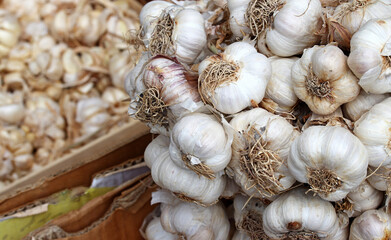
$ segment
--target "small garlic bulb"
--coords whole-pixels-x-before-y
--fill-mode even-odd
[[[213,179],[217,173],[225,169],[231,159],[231,146],[233,137],[231,133],[226,131],[224,125],[228,125],[228,123],[223,123],[223,125],[213,116],[201,113],[191,113],[180,119],[174,126],[171,132],[171,141],[169,150],[172,161],[180,167],[194,171],[194,172],[210,179]]]
[[[365,91],[361,90],[359,95],[358,95],[356,99],[343,105],[343,111],[349,119],[353,121],[357,121],[362,115],[368,111],[376,104],[391,96],[390,94],[374,94],[366,93]]]
[[[1,9],[0,12],[0,57],[3,57],[7,55],[10,51],[13,46],[17,44],[19,36],[20,36],[22,30],[20,25],[16,17],[10,14],[10,13],[3,9]]]
[[[247,107],[260,103],[264,96],[268,82],[271,76],[271,66],[269,61],[264,55],[257,53],[256,49],[251,44],[243,42],[235,42],[227,47],[224,52],[219,55],[215,55],[207,58],[201,62],[198,69],[199,73],[199,91],[204,101],[211,105],[220,112],[227,114],[233,114],[239,112]]]
[[[167,232],[162,228],[160,217],[156,217],[151,220],[146,228],[145,232],[146,238],[148,240],[178,240],[178,235]]]
[[[335,111],[338,107],[344,103],[349,102],[355,99],[359,93],[360,89],[356,78],[349,69],[346,63],[347,58],[342,51],[338,47],[331,45],[325,46],[316,46],[305,50],[302,57],[292,66],[292,77],[294,90],[298,98],[305,102],[313,112],[322,115],[326,115]]]
[[[365,178],[368,165],[368,154],[364,144],[348,130],[342,127],[324,126],[314,126],[307,129],[296,139],[291,146],[288,161],[288,166],[290,173],[300,182],[307,183],[311,186],[311,191],[318,194],[322,198],[329,201],[337,201],[342,199],[351,191],[358,187]]]
[[[391,18],[386,19],[376,19],[370,20],[357,31],[353,36],[350,43],[351,47],[351,51],[348,60],[348,64],[353,73],[360,79],[359,84],[367,93],[380,94],[391,92],[391,36]]]
[[[196,174],[195,172],[178,167],[171,159],[169,152],[169,147],[170,141],[168,137],[160,135],[151,142],[146,149],[144,156],[146,164],[151,168],[151,175],[156,184],[173,192],[177,196],[183,200],[194,202],[204,205],[210,205],[216,203],[225,188],[226,182],[225,176],[216,176],[216,178],[211,180]]]
[[[19,92],[10,93],[6,92],[0,92],[0,122],[3,122],[11,124],[18,124],[24,118],[25,114],[25,108],[23,102],[23,93]]]
[[[222,203],[218,203],[208,207],[204,207],[191,203],[179,201],[167,191],[162,193],[169,196],[164,197],[155,195],[162,195],[161,191],[153,193],[151,204],[161,202],[161,223],[164,229],[168,232],[179,235],[189,240],[196,240],[200,239],[205,240],[224,240],[228,239],[229,229],[230,231],[230,225]]]
[[[235,132],[234,139],[232,146],[232,159],[229,165],[230,172],[236,182],[242,189],[249,196],[270,198],[278,193],[291,187],[296,181],[287,168],[287,160],[290,146],[297,135],[299,134],[288,121],[281,117],[270,113],[260,107],[237,114],[230,123]]]
[[[144,43],[153,56],[160,55],[164,55],[177,58],[179,62],[187,64],[193,63],[206,44],[207,40],[203,17],[198,11],[191,9],[187,9],[168,3],[164,3],[161,1],[155,1],[146,4],[140,13],[140,23],[143,27],[144,35]]]
[[[293,65],[298,59],[297,57],[285,58],[272,57],[270,58],[272,70],[272,74],[267,86],[265,96],[261,103],[261,106],[271,112],[277,114],[284,116],[284,114],[291,112],[298,102],[298,98],[295,93],[293,87],[293,82],[291,76],[291,69]]]
[[[391,220],[390,215],[382,210],[368,210],[359,216],[355,218],[351,226],[349,240],[372,240],[385,239],[389,239],[391,234]]]
[[[292,190],[282,195],[265,208],[263,215],[263,229],[268,236],[273,238],[294,239],[326,239],[331,240],[342,239],[346,240],[346,238],[339,238],[339,237],[348,224],[348,219],[342,216],[343,222],[339,219],[332,204],[318,197],[311,194],[305,194],[305,192],[309,190],[301,187]]]
[[[376,189],[380,191],[382,191],[391,192],[391,187],[390,189],[391,184],[390,180],[391,174],[391,168],[390,166],[384,167],[386,166],[381,166],[377,169],[378,168],[369,167],[368,170],[368,182]],[[375,169],[377,171],[374,173]]]
[[[388,167],[391,163],[391,97],[390,97],[375,105],[357,121],[355,123],[354,133],[361,141],[366,147],[368,151],[369,159],[369,165],[375,167],[382,165]]]
[[[345,199],[341,202],[337,204],[341,211],[345,212],[350,217],[354,217],[359,216],[362,212],[379,207],[383,200],[383,192],[377,190],[373,187],[365,180],[357,189],[349,193]]]

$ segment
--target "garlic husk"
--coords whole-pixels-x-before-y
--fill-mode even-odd
[[[171,132],[171,141],[169,149],[171,160],[180,167],[192,170],[198,174],[202,175],[208,178],[213,179],[217,173],[225,169],[231,159],[231,146],[233,137],[231,133],[224,129],[229,127],[227,122],[221,124],[214,116],[201,113],[190,113],[179,120],[174,126]]]
[[[149,240],[177,240],[178,238],[179,237],[175,234],[170,233],[165,231],[162,226],[161,224],[160,217],[156,217],[151,220],[147,226],[145,231],[146,239]]]
[[[389,215],[382,210],[368,210],[362,214],[358,217],[356,217],[351,225],[350,232],[349,240],[370,240],[385,239],[389,239],[391,232],[391,220]]]
[[[343,111],[346,116],[351,120],[353,121],[357,121],[362,115],[368,111],[376,104],[391,96],[390,94],[373,94],[367,93],[363,90],[361,90],[359,95],[358,95],[356,99],[343,105]]]
[[[160,135],[151,142],[146,149],[144,154],[146,163],[151,169],[152,178],[153,178],[156,184],[173,192],[179,197],[184,200],[195,202],[204,205],[210,205],[216,203],[225,188],[226,182],[225,176],[216,176],[216,178],[212,180],[206,178],[198,175],[193,171],[180,168],[171,160],[169,153],[169,147],[170,141],[168,137]]]
[[[162,1],[154,1],[156,2],[146,4],[140,14],[140,22],[143,27],[144,35],[144,43],[153,56],[160,55],[164,55],[177,58],[179,62],[187,64],[193,63],[206,44],[207,39],[203,16],[197,10],[191,9],[186,9],[179,6],[168,3],[162,3]]]
[[[357,217],[363,212],[368,210],[375,209],[380,206],[383,200],[383,192],[377,190],[373,187],[365,180],[357,189],[349,193],[345,199],[339,204],[343,212],[347,213],[349,217]]]
[[[4,122],[10,124],[17,124],[21,122],[25,115],[25,107],[23,103],[23,93],[19,92],[10,93],[4,92],[0,92],[0,122]]]
[[[354,133],[361,141],[366,147],[368,151],[369,159],[369,165],[375,167],[382,166],[386,166],[388,167],[391,163],[391,97],[390,97],[375,105],[357,121],[355,122]]]
[[[302,128],[303,131],[308,128],[312,126],[338,126],[343,127],[349,130],[353,129],[354,125],[350,120],[343,117],[343,113],[341,108],[339,107],[336,111],[328,115],[319,115],[315,113],[312,113],[305,123]]]
[[[161,190],[153,193],[151,204],[161,202],[161,223],[164,229],[168,232],[180,235],[189,240],[203,239],[208,240],[224,240],[228,238],[230,225],[222,203],[218,203],[212,206],[204,207],[191,203],[180,201],[169,192],[164,190]]]
[[[1,8],[0,13],[0,57],[3,57],[7,55],[13,46],[17,44],[19,36],[20,36],[22,30],[17,18],[5,10]]]
[[[224,52],[219,55],[215,55],[207,58],[201,62],[198,69],[199,75],[199,91],[204,101],[211,105],[220,112],[227,114],[232,114],[237,113],[249,106],[260,103],[264,96],[268,82],[271,76],[271,68],[270,61],[264,55],[257,53],[256,49],[251,44],[244,42],[235,42],[227,47]]]
[[[359,29],[353,36],[350,43],[351,47],[351,51],[348,60],[348,64],[353,73],[359,78],[359,84],[367,93],[380,94],[391,92],[391,46],[390,48],[391,40],[391,18],[384,19],[374,19],[370,20]]]
[[[293,88],[293,82],[291,76],[291,69],[293,65],[299,58],[295,57],[289,58],[284,58],[272,57],[270,58],[272,70],[272,74],[267,86],[266,90],[265,97],[261,103],[262,107],[273,113],[278,114],[290,113],[296,105],[298,100]],[[267,98],[273,101],[266,100]]]
[[[330,44],[326,46],[316,46],[305,50],[302,57],[292,66],[292,76],[294,91],[298,98],[305,102],[313,112],[322,115],[326,115],[332,113],[341,105],[355,99],[359,93],[360,88],[357,83],[357,79],[349,69],[346,62],[347,58],[342,51],[337,47]]]
[[[296,181],[290,173],[286,165],[290,146],[299,133],[289,122],[280,116],[274,115],[261,108],[257,108],[237,114],[230,123],[235,132],[234,139],[232,146],[232,159],[229,165],[230,171],[234,179],[244,192],[250,196],[271,198],[278,193],[291,187]]]
[[[290,237],[294,239],[300,239],[300,237],[307,239],[337,239],[335,237],[341,234],[341,228],[346,228],[346,221],[340,221],[332,204],[318,197],[311,194],[306,194],[307,189],[302,187],[292,190],[280,196],[265,208],[263,215],[263,227],[265,232],[269,237],[278,238]]]
[[[290,172],[299,182],[308,183],[311,187],[311,191],[318,194],[322,198],[329,201],[337,201],[342,199],[351,191],[358,187],[363,180],[365,179],[368,165],[368,154],[366,149],[359,139],[348,130],[344,128],[336,126],[314,126],[307,129],[297,138],[296,138],[291,146],[288,161],[288,167]]]

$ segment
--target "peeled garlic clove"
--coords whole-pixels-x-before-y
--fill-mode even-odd
[[[369,165],[375,167],[382,165],[388,167],[391,163],[391,97],[390,97],[375,105],[357,121],[355,123],[354,134],[358,137],[368,150],[369,160]]]
[[[10,13],[3,9],[1,9],[0,12],[0,57],[4,57],[5,56],[9,53],[11,49],[18,41],[18,39],[21,33],[21,27],[16,17],[10,14]]]
[[[307,239],[336,239],[332,238],[339,234],[340,228],[347,227],[345,223],[341,226],[338,217],[332,204],[318,197],[311,194],[306,194],[304,193],[309,190],[302,188],[296,188],[280,196],[265,208],[263,215],[263,228],[265,232],[269,237],[276,238],[301,239],[301,237]]]
[[[264,96],[267,84],[271,76],[271,66],[269,61],[264,55],[257,53],[256,49],[248,43],[242,42],[235,42],[227,47],[222,54],[209,57],[202,61],[199,66],[199,91],[204,101],[212,106],[219,111],[226,114],[233,114],[239,112],[247,107],[260,103]]]
[[[208,178],[213,179],[217,173],[225,169],[231,159],[231,154],[232,134],[226,131],[222,124],[218,122],[214,116],[200,113],[191,113],[180,119],[174,126],[171,132],[170,155],[173,162],[184,169],[190,169],[196,173]]]
[[[299,182],[308,183],[311,187],[311,191],[318,194],[322,198],[329,201],[337,201],[342,199],[351,191],[358,187],[365,178],[368,165],[368,154],[366,149],[359,139],[348,130],[342,127],[324,126],[314,126],[307,129],[297,138],[296,138],[291,146],[288,161],[288,167],[290,172]]]
[[[161,224],[160,217],[156,217],[152,220],[151,221],[146,228],[145,232],[147,240],[177,240],[178,238],[179,237],[175,234],[170,233],[165,231],[162,226]]]
[[[355,218],[351,226],[349,240],[370,240],[385,239],[389,239],[391,234],[391,220],[389,214],[388,214],[381,210],[368,210],[359,216]]]
[[[386,19],[373,19],[369,21],[358,30],[353,36],[350,43],[351,47],[351,52],[348,59],[348,64],[353,73],[359,78],[359,84],[367,93],[380,94],[391,92],[391,39],[391,18]]]
[[[218,176],[214,179],[210,180],[202,176],[197,175],[195,172],[178,167],[171,159],[169,153],[169,146],[170,142],[169,138],[160,135],[151,142],[146,149],[144,154],[146,163],[151,169],[151,174],[156,184],[173,192],[181,199],[206,205],[215,204],[225,188],[226,182],[225,176]]]
[[[257,197],[265,197],[270,198],[282,191],[287,189],[293,185],[296,181],[290,173],[286,165],[290,146],[295,138],[299,134],[288,121],[281,117],[270,113],[260,107],[237,114],[230,123],[235,132],[234,139],[232,146],[232,159],[229,166],[233,173],[233,178],[247,195]]]
[[[325,46],[316,46],[305,50],[303,56],[292,66],[292,78],[295,93],[299,99],[305,102],[313,112],[322,115],[326,115],[335,111],[338,107],[344,103],[354,100],[359,93],[360,89],[356,78],[348,68],[346,62],[347,57],[344,54],[338,47],[331,45]]]

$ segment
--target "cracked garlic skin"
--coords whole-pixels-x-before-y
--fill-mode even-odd
[[[190,113],[179,120],[174,126],[171,132],[171,140],[169,150],[172,161],[180,167],[186,169],[190,169],[197,173],[210,178],[214,178],[217,173],[225,169],[231,159],[231,147],[233,135],[225,131],[226,126],[224,127],[214,116],[201,113]]]
[[[346,240],[346,238],[341,232],[345,231],[348,222],[346,217],[342,222],[340,219],[331,203],[311,194],[306,194],[307,188],[300,187],[292,190],[280,196],[268,206],[266,208],[263,214],[263,228],[266,234],[271,238],[284,239],[322,239],[335,240],[337,239]]]
[[[373,19],[369,21],[358,30],[353,36],[350,42],[351,50],[348,60],[348,64],[353,73],[359,78],[359,84],[367,93],[380,94],[391,92],[391,17],[384,19]]]
[[[313,112],[322,115],[326,115],[332,113],[341,105],[355,99],[359,95],[360,87],[357,83],[357,79],[349,69],[346,62],[347,57],[344,54],[338,47],[331,45],[325,46],[315,46],[304,51],[303,56],[292,66],[292,76],[294,91],[298,98],[304,101]]]
[[[17,18],[2,8],[0,11],[0,57],[3,57],[7,55],[10,51],[13,46],[17,44],[20,35],[22,31],[19,23]]]
[[[391,219],[388,213],[387,213],[382,210],[368,210],[359,216],[355,218],[351,225],[350,232],[349,240],[386,240],[390,239],[391,235]]]
[[[207,43],[206,32],[202,15],[197,11],[192,9],[188,9],[162,1],[154,1],[146,4],[140,13],[140,23],[143,27],[144,35],[144,44],[153,55],[164,55],[177,58],[179,62],[187,64],[192,64]]]
[[[350,192],[357,188],[366,177],[368,162],[368,155],[367,150],[360,140],[348,130],[342,127],[326,126],[312,126],[304,131],[298,138],[296,138],[291,146],[288,161],[288,167],[290,172],[299,182],[308,183],[311,187],[311,191],[318,194],[322,198],[329,201],[337,201],[342,199]]]
[[[244,192],[250,196],[271,198],[276,194],[291,187],[296,181],[289,171],[286,165],[290,147],[293,141],[299,134],[288,121],[281,117],[270,113],[260,108],[256,108],[251,110],[242,112],[238,114],[231,120],[230,124],[235,131],[234,140],[232,146],[232,159],[228,167],[234,179]]]
[[[226,183],[225,176],[216,176],[216,178],[211,180],[197,174],[195,172],[178,167],[172,160],[169,153],[170,138],[160,135],[149,144],[145,151],[145,161],[148,167],[151,168],[151,175],[156,184],[171,191],[181,198],[188,201],[196,202],[203,205],[210,205],[215,203],[224,191]]]
[[[368,151],[369,159],[369,165],[373,167],[383,166],[390,167],[391,163],[391,97],[390,97],[375,105],[357,121],[355,122],[354,133],[361,141],[364,144]]]
[[[269,59],[263,55],[257,52],[255,48],[250,44],[245,42],[235,42],[227,47],[223,53],[206,58],[200,64],[198,69],[199,75],[199,91],[203,100],[219,111],[225,114],[232,114],[237,113],[248,107],[261,102],[265,94],[266,88],[271,75],[271,65]]]
[[[146,228],[145,232],[146,238],[148,240],[178,240],[178,235],[167,232],[162,228],[160,217],[156,217],[154,218],[153,218]]]

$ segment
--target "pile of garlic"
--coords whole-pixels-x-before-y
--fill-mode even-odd
[[[335,1],[302,0],[205,0],[201,1],[151,1],[144,6],[140,14],[141,29],[138,34],[144,45],[144,51],[137,64],[126,77],[125,88],[131,99],[128,111],[129,115],[147,124],[157,136],[146,149],[144,157],[154,180],[163,189],[153,194],[152,204],[161,203],[153,215],[146,219],[142,231],[147,239],[382,239],[388,239],[391,229],[389,201],[385,196],[391,192],[391,2],[387,0],[357,0]],[[227,221],[231,223],[229,232],[222,224]]]
[[[0,21],[0,157],[0,188],[54,161],[74,149],[106,133],[112,128],[121,126],[130,120],[126,115],[128,104],[125,100],[129,98],[124,90],[125,75],[134,67],[139,55],[139,50],[129,42],[137,39],[134,35],[140,27],[138,15],[143,5],[137,1],[105,0],[98,1],[58,0],[35,0],[23,1],[5,0],[1,2]]]

